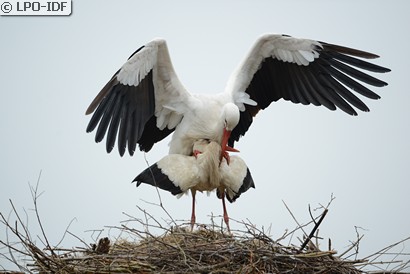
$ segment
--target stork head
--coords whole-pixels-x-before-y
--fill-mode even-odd
[[[222,116],[224,123],[224,127],[226,130],[231,132],[236,126],[239,122],[240,118],[240,114],[239,109],[235,104],[232,103],[228,103],[224,105],[223,109]]]
[[[221,143],[222,152],[221,157],[221,161],[223,156],[227,161],[229,164],[229,157],[227,153],[227,151],[238,152],[240,151],[228,146],[228,142],[231,135],[232,130],[236,127],[239,122],[240,118],[240,113],[239,109],[235,104],[231,103],[228,103],[224,105],[222,113],[222,117],[224,125],[223,128],[223,133]]]

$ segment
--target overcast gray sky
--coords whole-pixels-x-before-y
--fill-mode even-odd
[[[69,222],[76,217],[69,231],[91,243],[89,230],[119,225],[126,218],[122,212],[141,217],[136,205],[145,208],[160,218],[167,218],[160,209],[143,201],[158,203],[157,191],[147,184],[137,188],[130,181],[146,167],[143,152],[121,158],[116,152],[106,155],[104,143],[94,144],[94,133],[86,134],[85,129],[90,117],[84,115],[86,108],[97,93],[136,48],[158,36],[167,40],[174,67],[180,79],[191,92],[215,93],[223,90],[230,74],[260,35],[266,33],[282,33],[298,37],[309,38],[366,50],[381,55],[375,62],[392,69],[391,73],[379,76],[390,85],[375,91],[383,98],[377,101],[365,100],[371,111],[352,118],[340,111],[332,112],[322,107],[295,105],[286,101],[275,103],[258,115],[249,131],[236,146],[251,170],[256,186],[227,207],[230,217],[237,220],[248,220],[260,227],[271,227],[272,238],[279,238],[286,229],[293,229],[296,225],[281,201],[286,202],[301,223],[309,221],[308,205],[328,204],[332,193],[336,197],[319,231],[325,239],[331,238],[334,248],[341,252],[356,238],[355,226],[363,227],[365,236],[359,249],[364,256],[410,235],[409,200],[410,115],[408,82],[410,7],[409,1],[164,1],[73,1],[73,14],[67,17],[0,17],[0,65],[1,89],[0,112],[1,175],[0,212],[8,214],[11,208],[8,199],[12,199],[17,208],[22,211],[33,207],[28,182],[35,185],[41,169],[40,190],[44,192],[39,201],[40,216],[50,241],[57,244]],[[178,199],[168,193],[160,191],[163,203],[174,219],[189,220],[191,199],[188,195]],[[210,223],[210,213],[221,215],[222,204],[213,193],[209,196],[197,194],[197,222]],[[150,165],[168,153],[167,140],[155,146],[146,156]],[[78,240],[68,236],[62,244],[66,247],[82,245]],[[33,234],[39,234],[33,215],[28,218]],[[410,253],[409,243],[403,249]],[[0,239],[5,239],[2,226]],[[6,265],[1,257],[0,265]]]

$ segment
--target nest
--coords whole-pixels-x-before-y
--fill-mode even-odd
[[[142,240],[135,242],[120,240],[111,245],[108,238],[102,238],[91,250],[81,251],[76,254],[62,254],[55,262],[55,269],[50,269],[50,263],[37,262],[36,268],[54,272],[58,269],[60,273],[74,272],[89,273],[95,272],[102,273],[145,273],[149,272],[174,273],[363,273],[353,266],[363,261],[349,261],[335,257],[336,251],[327,251],[311,250],[300,252],[298,248],[282,246],[263,234],[249,231],[241,236],[236,236],[218,231],[213,227],[202,226],[201,228],[193,232],[186,228],[176,227],[161,236],[154,236],[146,233]],[[128,232],[140,236],[142,232],[127,228]]]
[[[229,232],[214,223],[210,225],[200,225],[193,232],[187,224],[173,225],[165,227],[155,220],[154,224],[148,224],[139,219],[133,218],[143,226],[142,230],[123,225],[119,227],[110,227],[120,230],[122,236],[112,241],[106,237],[101,238],[93,244],[71,249],[59,248],[51,248],[45,238],[45,248],[40,248],[34,244],[26,229],[18,230],[10,226],[8,227],[20,239],[23,249],[17,250],[15,245],[5,244],[15,252],[19,252],[31,258],[31,262],[23,266],[16,262],[19,268],[31,273],[364,273],[363,266],[377,264],[368,258],[364,259],[347,259],[353,255],[347,255],[349,251],[354,251],[359,242],[360,238],[347,250],[340,255],[330,248],[330,241],[328,250],[319,250],[318,244],[313,242],[318,236],[311,237],[315,232],[327,210],[320,217],[310,235],[306,238],[301,246],[281,244],[279,240],[274,240],[263,231],[258,229],[254,225],[245,222],[241,223],[245,229]],[[408,267],[408,261],[392,272],[396,273]],[[157,236],[149,231],[153,229],[163,233]],[[283,235],[282,240],[296,231]]]
[[[101,237],[92,244],[87,244],[67,230],[64,234],[72,235],[83,243],[83,247],[69,248],[53,247],[49,242],[40,220],[37,208],[37,194],[34,190],[34,203],[36,216],[42,235],[35,237],[41,240],[43,247],[37,246],[11,201],[16,221],[13,223],[0,212],[0,224],[5,225],[9,236],[13,236],[18,240],[12,243],[0,241],[0,250],[8,250],[8,256],[5,251],[1,255],[14,263],[22,271],[32,273],[400,273],[409,268],[409,259],[403,261],[398,259],[401,254],[392,252],[393,248],[410,239],[410,237],[389,246],[365,258],[358,259],[358,245],[363,236],[357,235],[357,239],[346,250],[340,254],[330,246],[332,241],[328,240],[326,250],[319,249],[319,241],[323,241],[318,234],[318,229],[329,208],[323,206],[320,214],[314,218],[310,211],[311,221],[305,224],[300,224],[295,220],[298,226],[293,230],[287,232],[279,239],[273,240],[267,232],[248,222],[236,222],[235,227],[243,227],[236,230],[228,231],[215,223],[216,217],[211,217],[211,225],[198,225],[192,232],[188,223],[176,223],[169,215],[171,222],[160,221],[143,209],[139,208],[142,214],[142,219],[127,215],[128,219],[123,225],[109,228],[119,231],[119,237],[112,239]],[[378,261],[381,255],[393,254],[393,260]],[[289,243],[296,238],[298,233],[304,235],[297,245]],[[363,269],[370,266],[382,271],[367,272]],[[312,227],[309,234],[305,231],[308,226]],[[24,263],[17,258],[24,256]],[[379,265],[388,265],[385,270]],[[0,273],[18,273],[5,271]],[[293,218],[292,213],[285,204]]]

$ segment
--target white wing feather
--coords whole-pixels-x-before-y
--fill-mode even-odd
[[[192,98],[191,94],[188,92],[179,80],[174,70],[169,54],[165,39],[158,38],[153,40],[145,45],[142,49],[132,56],[122,67],[117,76],[118,81],[125,85],[132,85],[137,86],[148,74],[153,69],[153,83],[155,91],[155,114],[157,118],[157,127],[161,129],[167,127],[171,129],[178,125],[187,109],[189,102]]]
[[[119,82],[125,85],[133,86],[137,86],[145,77],[154,66],[157,62],[158,46],[161,42],[166,42],[159,40],[154,40],[144,46],[138,53],[133,56],[122,66],[120,71],[117,76]]]
[[[243,159],[238,156],[230,156],[230,165],[227,165],[226,161],[223,161],[220,166],[221,184],[225,185],[228,194],[231,198],[235,196],[239,191],[243,183],[243,179],[246,177],[247,171],[247,166]]]
[[[225,92],[230,93],[235,103],[242,111],[244,108],[243,104],[256,105],[256,102],[250,99],[246,99],[246,95],[245,90],[249,85],[254,75],[258,70],[262,64],[263,60],[270,57],[286,62],[294,63],[306,66],[315,59],[319,57],[319,53],[315,50],[316,46],[321,47],[320,43],[316,41],[307,39],[301,39],[280,35],[267,34],[259,38],[243,61],[233,73],[230,78],[225,89]]]
[[[183,193],[187,191],[201,181],[200,174],[200,168],[196,162],[195,157],[186,156],[177,154],[171,154],[166,156],[157,162],[158,168],[160,168],[162,173],[166,174],[170,180],[176,186],[180,187]]]

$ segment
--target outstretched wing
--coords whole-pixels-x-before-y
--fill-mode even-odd
[[[271,102],[281,99],[306,105],[311,104],[318,106],[322,105],[331,110],[338,108],[351,115],[358,115],[353,107],[363,111],[369,111],[368,107],[353,93],[355,92],[371,99],[380,99],[378,95],[360,83],[361,82],[377,87],[381,87],[388,84],[355,68],[379,73],[389,72],[390,69],[367,62],[361,59],[373,59],[379,56],[359,50],[312,40],[295,38],[284,35],[263,35],[255,44],[245,59],[231,77],[226,88],[226,92],[231,93],[233,99],[241,111],[240,122],[232,132],[229,144],[231,145],[246,133],[258,111],[269,106]],[[249,97],[255,102],[249,103]]]
[[[186,103],[191,97],[180,82],[173,68],[165,40],[156,39],[143,46],[133,53],[126,63],[119,69],[91,103],[85,114],[94,113],[87,127],[87,132],[91,132],[98,126],[95,138],[96,143],[102,141],[107,133],[106,146],[107,153],[111,152],[117,139],[120,156],[124,154],[127,146],[130,156],[134,153],[137,143],[141,151],[149,151],[155,143],[172,133],[181,120],[185,111]]]

